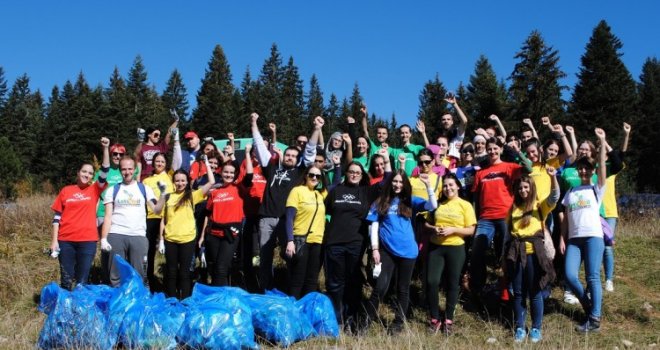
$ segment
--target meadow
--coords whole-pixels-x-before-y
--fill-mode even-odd
[[[361,349],[421,349],[425,348],[472,349],[526,348],[549,349],[567,348],[572,349],[658,348],[660,341],[660,256],[660,218],[658,211],[648,211],[623,215],[618,226],[615,249],[616,259],[615,291],[611,293],[604,292],[603,317],[600,333],[584,335],[575,332],[573,328],[583,316],[580,307],[563,304],[561,288],[554,288],[552,295],[546,302],[542,342],[533,345],[529,343],[513,344],[511,327],[507,320],[509,312],[497,308],[489,312],[473,310],[467,301],[458,307],[455,319],[455,332],[450,336],[429,333],[426,326],[427,314],[422,308],[414,308],[404,331],[394,337],[388,336],[384,328],[373,324],[367,334],[359,337],[342,334],[338,340],[318,339],[293,344],[292,348]],[[47,282],[59,280],[58,263],[43,252],[49,247],[52,214],[49,208],[54,196],[36,194],[26,198],[21,198],[11,205],[0,207],[0,326],[0,348],[33,349],[46,316],[36,310],[41,289]],[[391,310],[386,306],[380,311],[384,321],[392,318]],[[441,307],[445,299],[441,296]]]

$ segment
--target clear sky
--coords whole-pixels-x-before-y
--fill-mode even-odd
[[[438,74],[447,88],[454,91],[460,81],[467,83],[479,54],[487,55],[499,78],[509,77],[515,63],[513,57],[532,30],[539,30],[548,44],[559,51],[561,68],[569,75],[562,83],[571,87],[575,84],[581,56],[593,29],[600,19],[605,19],[623,43],[623,60],[637,81],[646,57],[660,56],[660,28],[657,18],[660,13],[660,1],[491,1],[262,1],[26,1],[3,2],[0,13],[0,63],[10,84],[24,72],[30,76],[32,90],[40,89],[47,98],[54,84],[62,86],[66,80],[74,80],[81,70],[91,85],[107,84],[115,65],[124,76],[138,53],[144,59],[149,81],[161,93],[172,70],[179,69],[187,86],[191,107],[196,104],[195,97],[214,47],[217,43],[223,47],[231,67],[234,83],[238,85],[247,67],[257,76],[273,42],[277,44],[285,62],[292,55],[307,89],[310,75],[316,73],[327,103],[331,91],[342,98],[350,95],[354,83],[358,83],[370,111],[387,119],[394,112],[400,122],[411,122],[417,113],[423,83]]]

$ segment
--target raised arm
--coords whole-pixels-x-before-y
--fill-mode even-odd
[[[235,159],[234,154],[236,149],[235,144],[235,140],[234,133],[232,132],[228,132],[227,135],[227,137],[229,141],[227,146],[226,147],[225,145],[225,150],[228,150],[227,147],[228,146],[231,147],[230,153],[230,158]]]
[[[553,132],[558,135],[561,139],[564,150],[564,152],[558,155],[559,158],[562,164],[568,159],[573,159],[573,152],[570,144],[561,124],[555,124],[553,127]]]
[[[524,118],[522,122],[529,127],[532,132],[533,137],[537,139],[538,140],[539,138],[536,130],[530,118]]]
[[[532,161],[528,159],[525,155],[520,149],[515,141],[512,141],[507,144],[513,151],[517,153],[519,160],[525,171],[528,174],[532,172]]]
[[[601,188],[605,186],[606,180],[606,166],[605,162],[606,154],[606,148],[605,146],[606,142],[606,138],[605,131],[600,128],[595,128],[595,133],[599,140],[601,145],[599,149],[598,167],[597,171],[598,185]]]
[[[98,177],[98,186],[104,186],[110,166],[110,161],[109,148],[110,142],[107,137],[102,137],[100,140],[103,155],[102,158],[101,170]]]
[[[459,134],[465,132],[465,131],[467,127],[468,119],[466,115],[460,107],[457,102],[456,97],[452,95],[453,96],[446,96],[445,101],[451,104],[456,111],[459,117],[459,124],[457,128],[458,128]]]
[[[261,166],[264,167],[268,166],[271,156],[271,155],[264,143],[263,139],[260,133],[257,122],[259,115],[256,113],[251,113],[250,118],[251,128],[253,140],[253,146],[255,149],[255,154]]]
[[[424,141],[425,146],[427,147],[431,144],[430,143],[427,137],[425,126],[424,122],[420,119],[419,119],[416,124],[416,127],[417,129],[421,134]]]
[[[549,117],[547,116],[541,117],[542,125],[548,128],[551,133],[554,132],[553,124],[551,122]]]
[[[493,114],[489,116],[489,119],[494,121],[497,125],[498,129],[499,129],[501,134],[504,138],[506,140],[507,133],[505,129],[498,116],[494,114]]]
[[[169,146],[170,144],[171,139],[173,131],[173,129],[177,129],[179,120],[177,115],[174,121],[169,127],[165,136],[164,142]],[[174,112],[175,114],[177,113],[175,112]]]
[[[205,196],[208,193],[215,183],[215,177],[212,169],[208,161],[208,159],[206,155],[205,154],[201,156],[204,161],[206,168],[207,183],[203,185],[203,186],[199,188]]]
[[[368,119],[367,109],[366,105],[362,105],[362,108],[361,106],[360,110],[362,114],[362,120],[361,120],[364,136],[368,139],[370,139],[368,129],[368,122],[367,117]]]
[[[631,129],[631,125],[625,122],[623,123],[624,139],[623,144],[621,150],[623,153],[627,152],[629,141]]]
[[[428,174],[419,174],[419,179],[423,182],[425,186],[427,191],[428,199],[424,205],[424,209],[428,211],[436,210],[437,206],[438,206],[433,187],[431,186]]]
[[[180,169],[183,163],[182,151],[180,142],[179,137],[179,128],[174,128],[170,131],[172,131],[172,135],[174,140],[173,150],[173,154],[171,168],[174,172]]]
[[[565,128],[569,135],[570,139],[570,144],[572,151],[572,155],[569,159],[570,164],[571,163],[575,162],[575,161],[577,157],[577,151],[578,147],[577,142],[575,135],[574,128],[571,126],[567,125]]]
[[[551,190],[550,195],[545,199],[549,207],[554,207],[558,201],[560,196],[560,188],[559,183],[557,179],[557,170],[551,166],[547,166],[546,169],[547,174],[551,177]]]
[[[316,155],[317,145],[318,144],[324,122],[323,117],[317,116],[314,120],[314,130],[311,135],[305,148],[303,156],[303,160],[302,165],[306,167],[313,164]]]
[[[353,155],[352,142],[350,135],[347,133],[342,133],[342,138],[346,146],[345,154],[346,156],[346,163],[350,163],[353,159]]]
[[[271,142],[272,144],[276,144],[277,140],[277,133],[276,124],[271,122],[268,126],[271,133]]]

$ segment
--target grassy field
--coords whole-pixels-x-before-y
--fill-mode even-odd
[[[615,292],[604,294],[602,329],[600,333],[586,336],[574,332],[573,327],[583,316],[581,309],[561,303],[561,291],[555,287],[552,297],[547,301],[543,327],[543,341],[533,346],[540,349],[577,348],[609,349],[640,348],[659,348],[660,336],[660,220],[658,214],[647,211],[643,216],[622,217],[617,234]],[[16,207],[0,208],[0,322],[0,349],[33,349],[45,317],[36,310],[40,290],[48,281],[57,281],[59,277],[58,263],[42,252],[49,246],[52,196],[34,196],[18,200]],[[343,336],[337,340],[317,339],[295,344],[293,348],[365,349],[476,348],[521,348],[532,347],[530,343],[513,344],[511,327],[500,317],[507,312],[489,314],[470,312],[467,305],[458,307],[455,319],[455,334],[449,337],[440,334],[432,335],[427,332],[425,324],[427,313],[421,309],[414,309],[405,331],[395,337],[389,337],[382,327],[373,324],[366,337]],[[385,306],[381,312],[385,321],[392,317],[390,310]]]

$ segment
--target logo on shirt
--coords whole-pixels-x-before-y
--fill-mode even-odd
[[[222,193],[219,193],[213,197],[213,202],[221,202],[230,201],[234,199],[233,196],[230,196],[229,193],[225,192],[220,192]]]
[[[142,195],[140,194],[136,196],[132,192],[128,191],[125,189],[121,189],[122,192],[124,196],[123,198],[119,198],[116,200],[116,204],[120,206],[126,206],[139,207],[143,205],[141,201],[142,199]]]
[[[351,201],[355,199],[356,197],[354,195],[350,194],[345,194],[341,197],[346,201]]]
[[[483,179],[483,181],[491,181],[500,179],[504,179],[506,174],[503,172],[490,172],[492,173],[488,173]]]
[[[590,198],[586,198],[581,194],[576,194],[578,200],[570,202],[568,206],[570,212],[572,212],[578,210],[589,208],[592,206]]]
[[[278,170],[274,175],[272,180],[270,186],[273,186],[277,181],[277,186],[281,186],[282,182],[284,181],[289,182],[293,179],[289,176],[289,171],[287,170]]]
[[[67,203],[72,202],[84,201],[91,200],[91,197],[85,195],[85,194],[79,192],[74,194],[73,193],[72,197],[66,200]]]
[[[359,205],[363,203],[359,200],[355,200],[358,198],[354,195],[349,193],[350,194],[343,194],[341,198],[342,199],[337,199],[335,202],[335,204],[344,204],[342,203],[351,204],[357,204]]]

